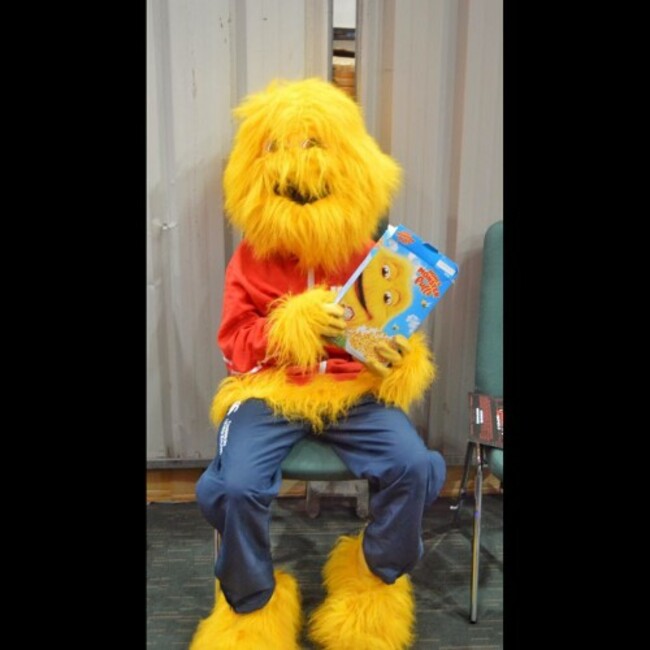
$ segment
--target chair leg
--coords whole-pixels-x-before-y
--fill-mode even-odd
[[[219,556],[221,544],[221,536],[218,530],[215,529],[214,534],[214,565],[215,567]],[[215,582],[215,599],[218,592],[219,586],[219,582],[217,579]]]
[[[476,443],[476,463],[477,467],[475,481],[475,499],[473,529],[472,550],[471,578],[470,593],[470,623],[476,623],[478,610],[478,591],[479,569],[481,524],[482,499],[483,461],[483,450],[482,445]]]
[[[221,543],[221,536],[218,530],[215,529],[214,534],[214,558],[215,564],[218,559]]]
[[[453,519],[454,525],[458,523],[459,516],[462,503],[466,494],[466,490],[468,481],[471,462],[472,449],[475,444],[470,440],[467,445],[465,457],[463,474],[460,487],[459,495],[456,503],[450,506],[450,510],[454,511],[454,515]]]
[[[307,481],[306,486],[306,511],[309,517],[313,519],[318,517],[320,513],[320,496],[319,492],[312,487],[311,481]]]
[[[357,497],[356,514],[358,518],[363,519],[368,518],[369,512],[369,487],[367,479],[362,481],[357,481],[356,483]]]

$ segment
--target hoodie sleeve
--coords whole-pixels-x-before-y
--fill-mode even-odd
[[[217,342],[222,352],[229,374],[243,374],[252,373],[260,370],[266,357],[267,343],[267,318],[258,310],[253,296],[254,288],[251,278],[253,269],[247,269],[248,273],[244,273],[244,263],[241,245],[235,252],[226,269],[223,301],[222,320],[217,335]]]

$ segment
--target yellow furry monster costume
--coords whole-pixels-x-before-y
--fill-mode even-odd
[[[279,462],[291,447],[288,443],[276,456],[277,471],[250,490],[244,480],[244,461],[258,454],[262,438],[260,418],[284,432],[307,426],[325,438],[331,424],[360,418],[363,408],[385,411],[402,428],[410,427],[403,411],[422,396],[436,375],[431,354],[421,332],[407,340],[396,336],[397,350],[384,344],[377,351],[392,365],[366,367],[327,341],[345,326],[342,307],[333,303],[336,288],[342,286],[373,244],[371,238],[399,185],[400,171],[395,161],[382,152],[366,130],[359,108],[346,94],[324,81],[312,79],[296,82],[272,82],[265,91],[247,97],[235,112],[241,121],[224,177],[225,209],[232,223],[243,232],[244,239],[230,261],[226,276],[223,314],[218,339],[229,374],[215,394],[210,417],[220,429],[218,457],[196,487],[203,514],[220,530],[233,535],[250,525],[230,546],[220,574],[222,588],[212,614],[198,626],[191,650],[297,650],[301,624],[300,597],[296,581],[288,574],[270,570],[268,558],[258,592],[246,596],[234,567],[236,556],[247,566],[270,553],[264,540],[267,524],[250,524],[255,508],[266,517],[270,499],[279,484]],[[411,535],[409,559],[375,575],[366,560],[380,556],[381,541],[362,535],[340,539],[323,570],[328,597],[311,617],[308,628],[312,639],[328,650],[403,650],[413,639],[414,607],[407,570],[417,561],[418,530]],[[411,429],[412,463],[425,478],[400,489],[425,494],[429,503],[444,478],[444,470],[433,481],[427,451]],[[411,472],[386,470],[378,479],[395,485]],[[389,431],[386,437],[392,444],[402,433]],[[422,514],[424,495],[413,511]],[[249,415],[257,408],[258,420]],[[254,565],[246,575],[256,574]]]

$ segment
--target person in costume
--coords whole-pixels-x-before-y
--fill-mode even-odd
[[[397,163],[382,151],[367,132],[357,103],[331,84],[316,78],[293,82],[273,81],[264,91],[248,96],[235,111],[241,121],[224,175],[225,210],[232,224],[244,234],[226,269],[222,319],[217,338],[229,373],[214,397],[210,417],[218,428],[217,455],[197,483],[196,494],[203,516],[221,533],[222,544],[215,570],[219,589],[213,612],[197,626],[190,650],[298,650],[303,616],[298,585],[293,575],[273,568],[269,530],[272,502],[280,490],[282,461],[301,438],[311,434],[330,444],[356,477],[370,480],[370,521],[360,535],[340,537],[322,570],[327,597],[307,620],[309,638],[325,650],[402,650],[412,645],[415,612],[409,575],[423,552],[421,527],[424,510],[437,498],[445,479],[446,465],[440,453],[428,450],[406,414],[411,404],[422,397],[436,375],[433,359],[422,331],[407,339],[394,336],[394,345],[378,344],[377,353],[387,362],[364,365],[327,340],[345,329],[344,308],[334,303],[335,289],[343,285],[373,246],[372,236],[398,187],[401,173]]]

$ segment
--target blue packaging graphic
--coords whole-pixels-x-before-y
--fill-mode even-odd
[[[408,338],[415,332],[456,279],[458,272],[458,265],[410,230],[401,224],[397,226],[389,225],[386,231],[339,292],[335,301],[344,307],[344,317],[347,326],[344,334],[334,339],[335,343],[362,361],[378,359],[373,346],[382,341],[389,342],[393,336],[400,334]]]

